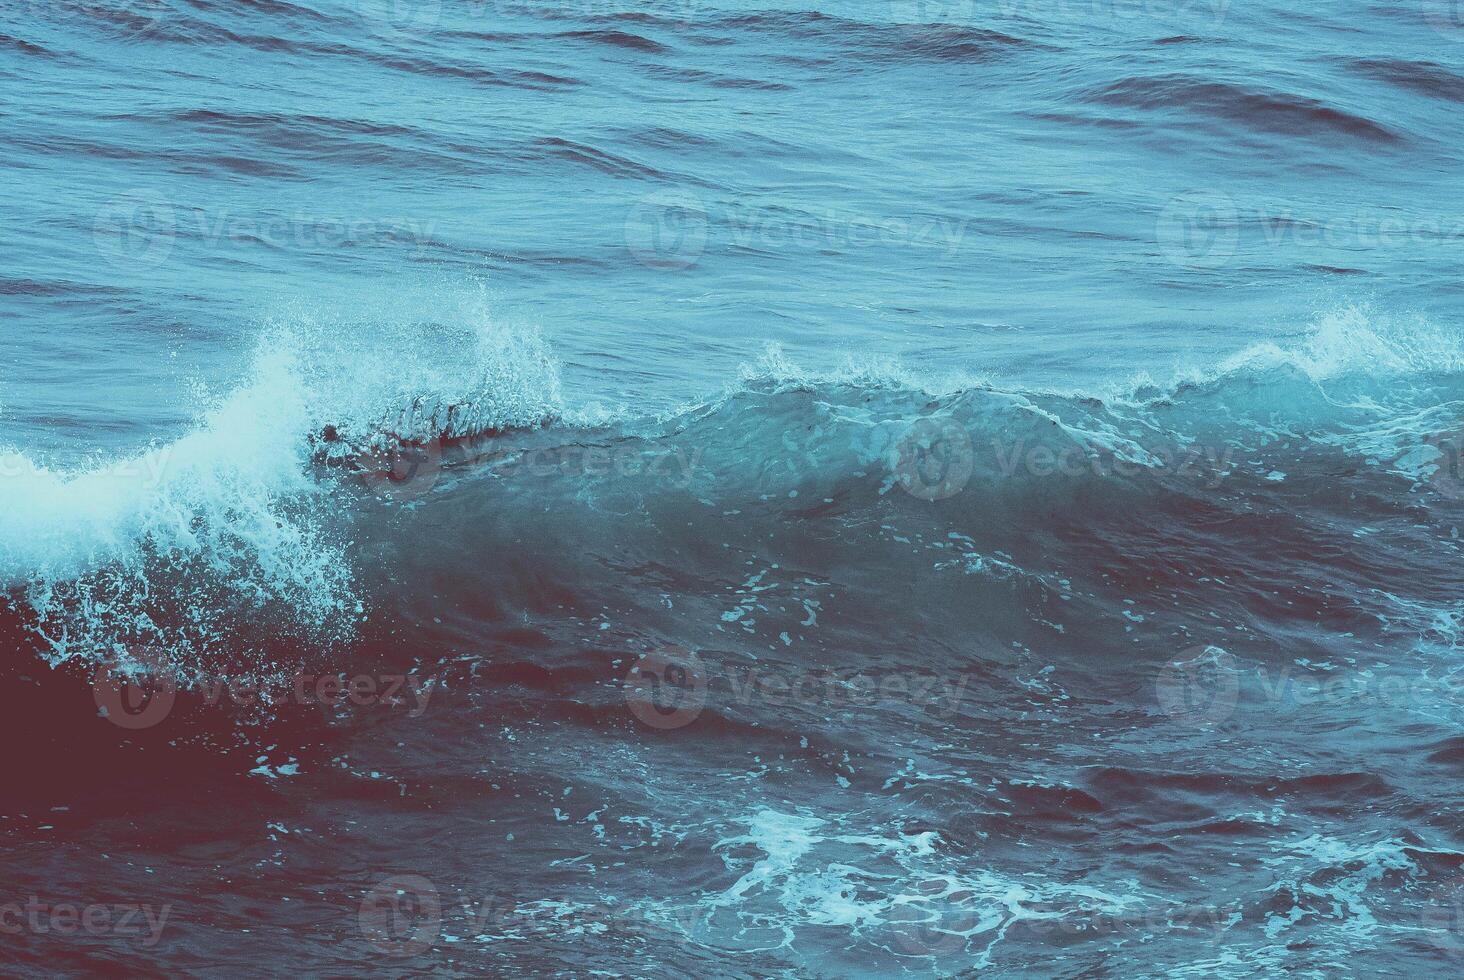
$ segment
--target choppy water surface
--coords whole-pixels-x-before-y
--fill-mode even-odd
[[[1460,521],[1464,510],[1458,110],[1464,99],[1464,23],[1452,3],[996,2],[284,2],[4,0],[0,28],[4,361],[0,368],[0,574],[6,579],[0,965],[12,975],[408,974],[1306,976],[1456,973],[1464,956]]]

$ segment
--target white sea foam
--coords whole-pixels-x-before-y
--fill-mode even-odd
[[[178,662],[197,662],[218,637],[229,616],[279,607],[278,630],[320,638],[346,636],[360,611],[335,480],[311,464],[326,425],[342,435],[335,448],[366,447],[391,438],[467,436],[486,429],[539,423],[558,414],[558,368],[535,335],[498,328],[478,309],[459,307],[463,319],[403,322],[384,319],[348,330],[337,315],[298,310],[277,318],[262,333],[243,384],[221,397],[205,398],[192,431],[177,440],[103,465],[70,469],[46,465],[15,449],[0,450],[0,466],[7,506],[0,514],[0,574],[11,590],[24,593],[51,660],[117,655],[126,646],[145,644],[170,650]]]

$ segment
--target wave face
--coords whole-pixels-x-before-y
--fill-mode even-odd
[[[1464,365],[1447,175],[1456,172],[1460,26],[1445,3],[1332,15],[1267,5],[907,2],[445,3],[103,0],[46,5],[0,28],[0,71],[18,109],[3,158],[25,187],[5,217],[25,232],[0,269],[9,342],[0,375],[0,618],[7,857],[0,966],[18,976],[93,972],[104,959],[144,973],[394,970],[462,976],[588,971],[767,976],[1024,973],[1233,976],[1451,970],[1464,949],[1455,783],[1464,760],[1460,532],[1464,495]]]

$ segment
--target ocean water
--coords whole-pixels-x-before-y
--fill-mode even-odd
[[[6,328],[0,370],[0,731],[0,971],[8,975],[1260,976],[1449,975],[1464,966],[1464,680],[1461,669],[1464,370],[1460,109],[1464,102],[1464,10],[1451,1],[1278,3],[1274,0],[239,0],[0,0],[0,309]]]

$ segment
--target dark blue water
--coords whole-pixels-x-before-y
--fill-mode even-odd
[[[1459,110],[1464,100],[1464,16],[1452,2],[1279,4],[1022,0],[517,2],[6,0],[0,4],[1,147],[0,571],[3,575],[0,968],[12,975],[844,975],[1297,976],[1451,974],[1464,957],[1464,677],[1460,677],[1464,421]]]

